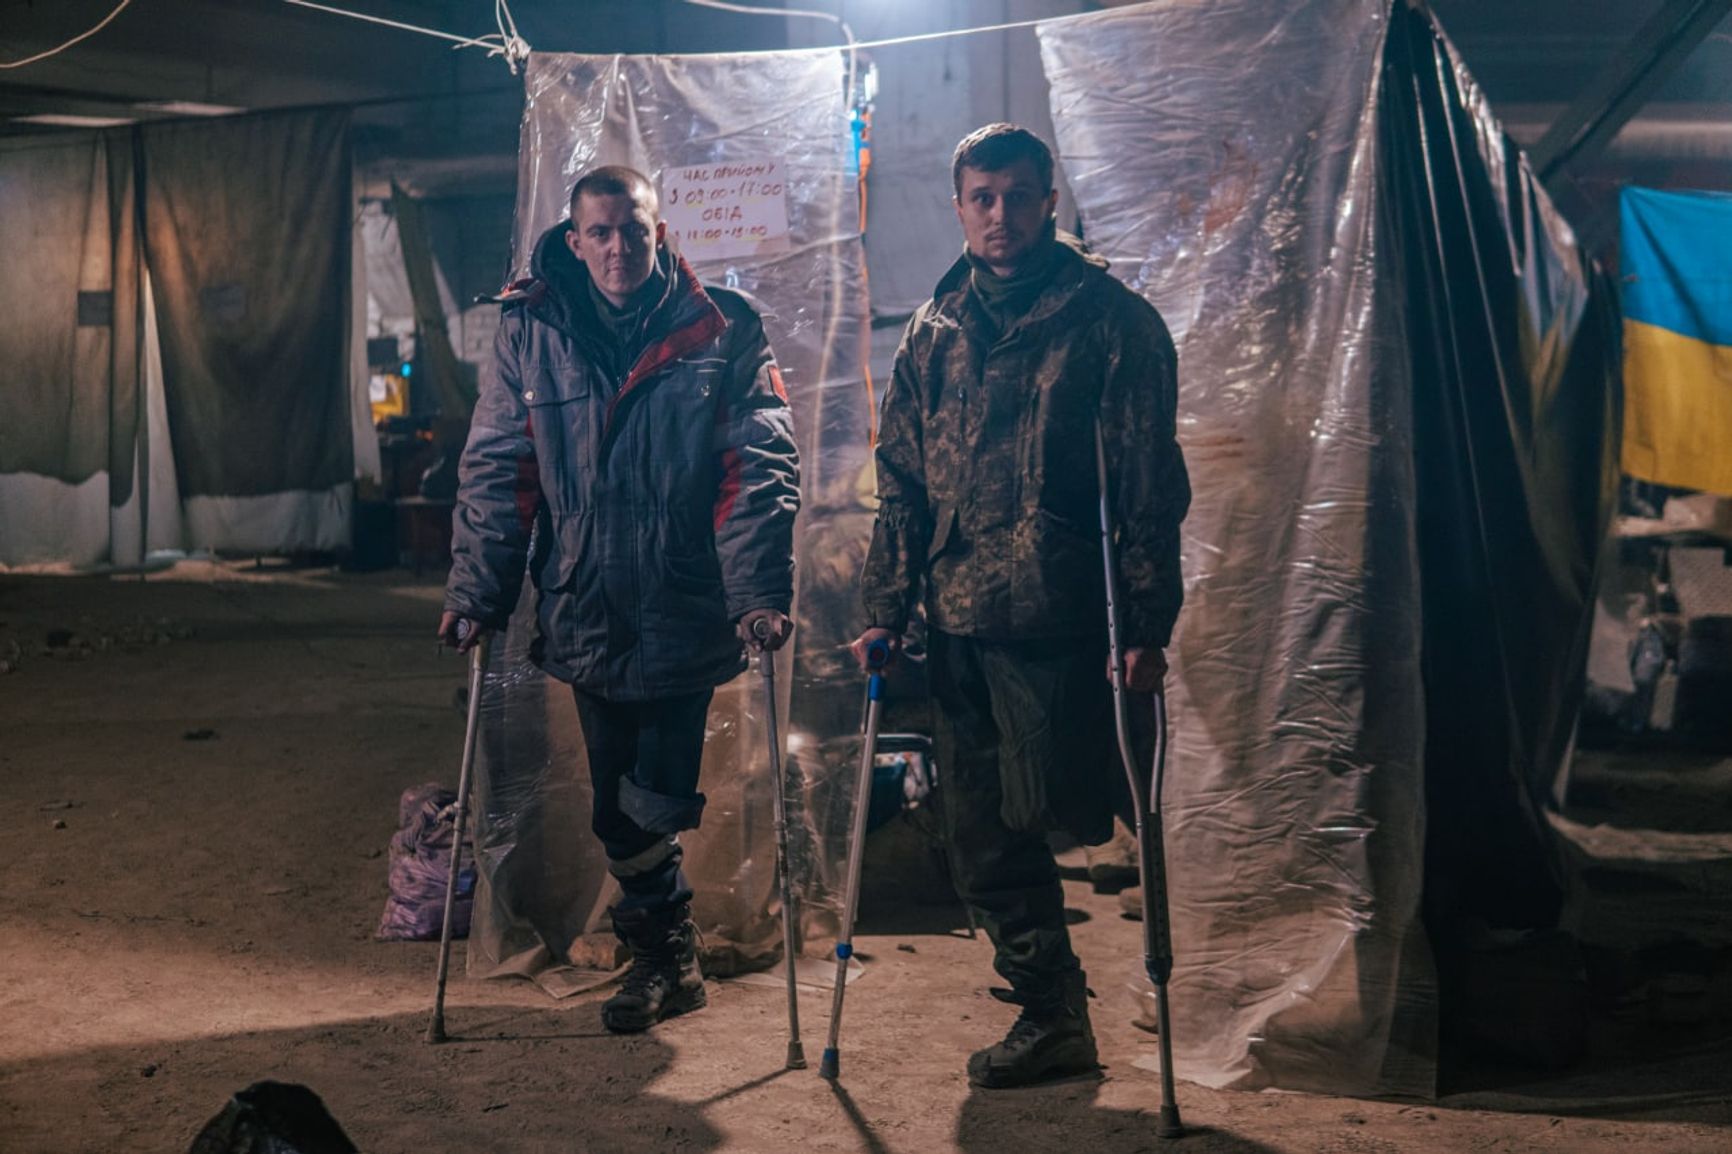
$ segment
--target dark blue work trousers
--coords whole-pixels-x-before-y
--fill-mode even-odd
[[[680,831],[698,828],[706,799],[697,789],[711,689],[661,700],[616,703],[574,687],[574,695],[585,742],[593,790],[592,829],[605,847],[611,870],[624,892],[616,910],[667,911],[691,901],[692,891],[681,869],[683,853],[676,837]]]

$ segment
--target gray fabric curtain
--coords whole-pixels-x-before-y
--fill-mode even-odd
[[[32,473],[77,485],[106,470],[111,478],[111,504],[123,505],[131,494],[140,397],[139,276],[132,135],[123,132],[83,134],[48,140],[35,136],[0,146],[0,219],[7,258],[0,263],[0,385],[4,395],[4,419],[0,419],[0,473]]]
[[[346,109],[143,126],[138,132],[143,162],[144,247],[155,294],[171,436],[183,496],[244,496],[330,488],[353,479],[353,439],[349,412],[350,174]]]

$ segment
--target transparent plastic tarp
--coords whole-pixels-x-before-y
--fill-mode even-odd
[[[863,374],[867,303],[848,121],[844,109],[845,61],[832,51],[741,56],[643,57],[536,54],[528,64],[514,252],[522,276],[537,236],[567,215],[569,189],[585,170],[606,163],[631,164],[660,184],[670,171],[696,166],[778,167],[786,187],[786,239],[764,255],[706,259],[688,245],[699,278],[745,292],[759,308],[789,390],[802,457],[803,508],[797,526],[797,632],[777,663],[785,777],[806,956],[820,956],[833,935],[851,811],[860,682],[844,649],[858,623],[856,574],[870,533],[870,404]],[[557,994],[580,988],[617,962],[605,912],[615,895],[601,848],[589,831],[590,789],[580,733],[569,691],[528,664],[533,592],[527,590],[485,684],[477,846],[482,876],[469,952],[470,974],[523,973]],[[771,966],[780,957],[772,792],[764,728],[762,679],[752,670],[718,690],[710,713],[700,789],[709,797],[701,829],[682,835],[707,974],[718,976]]]
[[[1092,245],[1168,319],[1179,353],[1179,425],[1195,496],[1183,531],[1187,598],[1171,652],[1172,743],[1165,801],[1176,970],[1173,985],[1175,1061],[1183,1077],[1215,1086],[1428,1091],[1428,1056],[1411,1059],[1398,1038],[1427,1007],[1408,1004],[1421,982],[1408,968],[1421,934],[1423,723],[1408,387],[1397,331],[1380,294],[1376,104],[1384,5],[1346,0],[1289,6],[1279,16],[1250,0],[1208,5],[1155,5],[1040,28],[1059,146]]]
[[[1091,244],[1166,316],[1180,350],[1180,431],[1195,494],[1184,532],[1187,601],[1171,653],[1167,836],[1176,953],[1174,1038],[1180,1077],[1216,1086],[1422,1096],[1435,1090],[1438,1020],[1452,1011],[1436,966],[1474,926],[1540,926],[1555,915],[1556,854],[1542,813],[1581,695],[1597,550],[1615,480],[1616,326],[1606,287],[1492,115],[1467,70],[1423,10],[1385,0],[1308,0],[1273,11],[1258,0],[1163,2],[1047,22],[1038,27],[1059,157]],[[780,663],[790,805],[807,955],[821,956],[833,932],[858,737],[860,686],[843,646],[859,625],[857,575],[870,533],[869,400],[860,373],[867,302],[842,97],[844,61],[832,52],[675,58],[534,56],[528,72],[515,247],[520,272],[537,234],[564,216],[570,183],[595,163],[631,163],[657,178],[684,166],[777,163],[786,174],[788,242],[778,254],[699,261],[698,273],[758,300],[791,389],[804,467],[795,645]],[[526,973],[559,993],[618,962],[603,916],[612,895],[600,849],[588,832],[589,785],[570,694],[528,665],[528,597],[487,678],[474,973]],[[716,695],[702,785],[711,803],[687,853],[712,975],[766,967],[777,958],[773,828],[758,679],[749,673]],[[937,157],[933,195],[949,192]]]
[[[1597,542],[1610,495],[1604,467],[1616,383],[1602,284],[1427,14],[1388,0],[1315,0],[1273,8],[1257,0],[1148,4],[1039,26],[1059,150],[1091,244],[1167,317],[1179,349],[1180,431],[1195,494],[1184,532],[1187,601],[1170,655],[1173,734],[1165,803],[1175,950],[1174,1039],[1180,1076],[1212,1085],[1361,1094],[1433,1092],[1440,988],[1431,951],[1468,923],[1543,925],[1553,876],[1538,798],[1561,764],[1579,695]]]

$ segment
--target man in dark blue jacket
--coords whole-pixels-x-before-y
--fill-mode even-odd
[[[543,670],[573,686],[594,785],[593,825],[624,895],[611,911],[615,930],[633,952],[632,967],[602,1013],[608,1029],[629,1033],[706,1004],[677,833],[698,826],[705,800],[697,788],[707,710],[714,688],[744,670],[743,647],[778,649],[792,633],[793,523],[799,505],[798,460],[785,388],[758,315],[739,294],[701,285],[686,262],[666,245],[655,192],[642,173],[606,166],[588,173],[572,190],[570,220],[544,233],[532,257],[532,278],[510,287],[496,343],[497,372],[478,400],[462,464],[441,638],[463,650],[509,621],[527,568],[538,590],[538,632],[530,655]]]

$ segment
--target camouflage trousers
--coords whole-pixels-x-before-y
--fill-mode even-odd
[[[1059,992],[1063,975],[1081,968],[1070,943],[1058,870],[1046,834],[1062,827],[1089,844],[1110,838],[1112,817],[1125,790],[1116,751],[1104,637],[1007,642],[992,642],[933,631],[929,633],[928,675],[937,711],[937,748],[942,812],[956,888],[995,943],[995,969],[1019,992],[1037,999]]]

